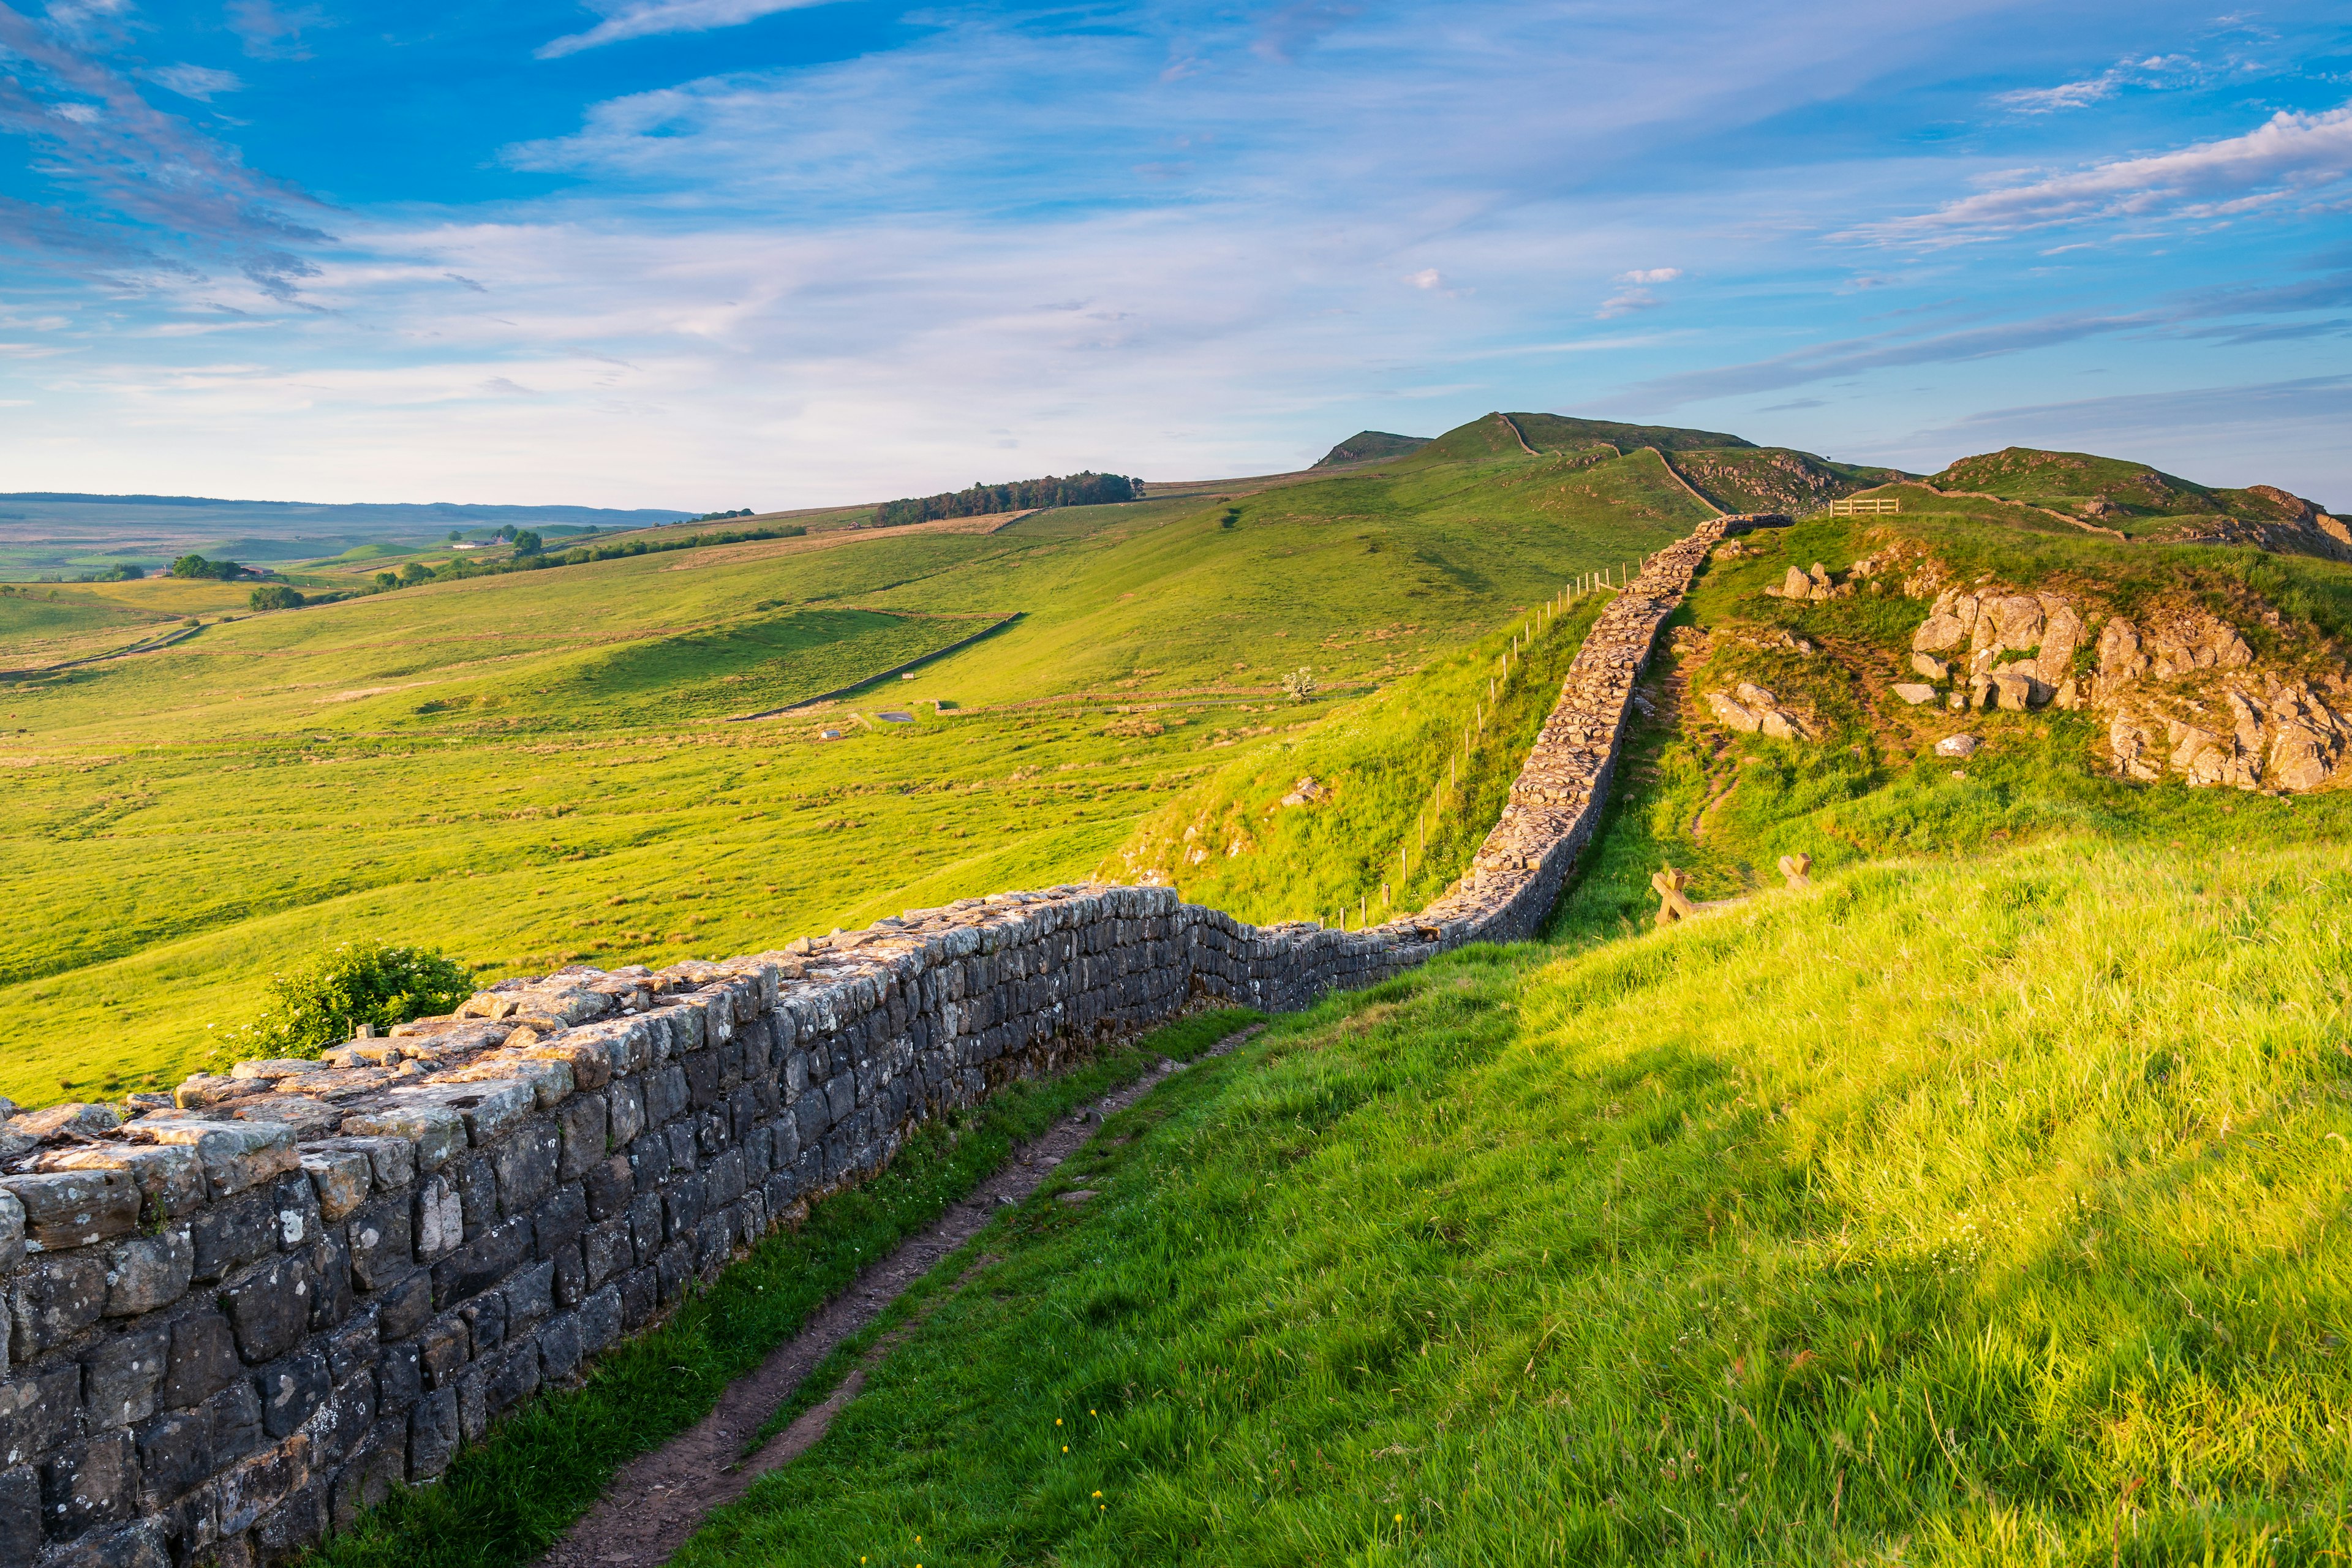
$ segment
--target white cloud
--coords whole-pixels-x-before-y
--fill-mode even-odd
[[[534,52],[541,58],[558,58],[606,44],[666,34],[705,31],[740,25],[780,12],[834,2],[830,0],[601,0],[592,5],[605,17],[588,31],[555,38]]]
[[[2023,113],[2041,113],[2087,107],[2112,96],[2120,87],[2120,78],[2112,70],[2096,78],[2040,89],[2018,89],[1996,95],[1995,103]]]
[[[1444,288],[1445,279],[1437,268],[1424,268],[1406,276],[1404,280],[1417,289],[1424,290],[1436,290]]]
[[[1993,103],[2023,114],[2040,114],[2085,108],[2112,97],[2126,86],[2168,87],[2196,79],[2203,74],[2194,59],[2186,56],[2153,56],[2136,60],[2126,59],[2095,77],[2043,88],[2017,89],[1995,95]]]
[[[1985,191],[1927,213],[1857,228],[1853,235],[1885,242],[1944,245],[1996,237],[2070,222],[2168,215],[2195,218],[2227,217],[2267,207],[2308,203],[2336,195],[2352,172],[2352,106],[2314,114],[2281,111],[2254,132],[2160,154],[2113,161],[2075,173],[2057,174]]]
[[[240,90],[246,85],[233,72],[193,64],[179,64],[151,69],[143,73],[147,79],[184,97],[209,102],[215,95]]]
[[[1675,268],[1656,268],[1625,271],[1617,275],[1616,281],[1628,286],[1604,301],[1596,313],[1599,319],[1612,319],[1660,307],[1663,303],[1647,286],[1674,281],[1683,277],[1682,269]]]

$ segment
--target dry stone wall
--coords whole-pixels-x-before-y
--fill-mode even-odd
[[[457,1450],[541,1385],[562,1384],[815,1195],[880,1170],[922,1121],[1202,1002],[1295,1009],[1331,988],[1371,984],[1467,942],[1524,939],[1538,931],[1599,818],[1636,681],[1654,637],[1714,542],[1748,521],[1719,518],[1658,556],[1598,617],[1493,832],[1457,888],[1422,914],[1352,933],[1304,923],[1254,927],[1155,888],[1079,886],[993,895],[730,962],[561,972],[493,985],[459,1009],[307,1060],[247,1062],[118,1110],[73,1104],[0,1120],[0,1281],[8,1314],[0,1369],[0,1563],[9,1568],[146,1568],[282,1562],[404,1484],[434,1480]]]

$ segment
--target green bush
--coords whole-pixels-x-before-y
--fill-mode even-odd
[[[261,1015],[232,1034],[224,1047],[234,1060],[264,1058],[316,1058],[321,1051],[351,1040],[362,1024],[383,1030],[416,1017],[452,1010],[471,994],[470,970],[432,950],[393,945],[344,943],[299,970],[272,975]]]
[[[245,574],[245,568],[233,562],[209,560],[200,554],[191,553],[176,559],[169,568],[171,577],[185,580],[210,580],[231,581]]]
[[[278,610],[299,607],[306,603],[304,596],[297,590],[285,584],[265,584],[253,589],[248,599],[249,607],[257,611]]]

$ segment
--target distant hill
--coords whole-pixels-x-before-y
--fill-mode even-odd
[[[1335,446],[1313,467],[1325,468],[1407,455],[1427,445],[1430,439],[1368,429],[1361,431]]]
[[[2263,522],[2310,522],[2324,510],[2315,503],[2267,484],[2241,489],[2208,487],[2136,461],[2084,453],[2012,447],[1956,461],[1928,481],[1939,489],[1981,492],[2095,518],[2186,517],[2228,513]]]
[[[550,533],[561,530],[615,531],[655,526],[696,515],[680,510],[445,503],[311,503],[140,494],[110,495],[73,492],[0,492],[0,579],[82,575],[118,563],[152,567],[192,550],[241,562],[288,561],[331,556],[368,543],[416,545],[442,541],[451,530],[494,530],[509,525]]]
[[[1678,427],[1648,426],[1540,414],[1496,412],[1453,429],[1413,450],[1409,460],[1415,466],[1534,452],[1548,455],[1591,450],[1602,457],[1650,447],[1667,453],[1696,449],[1753,447],[1753,443],[1734,435]]]

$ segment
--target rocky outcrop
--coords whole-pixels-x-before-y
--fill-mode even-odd
[[[2308,670],[2263,668],[2242,632],[2203,607],[2179,604],[2143,613],[2137,619],[2101,612],[2083,595],[1979,586],[1971,589],[1942,588],[1912,639],[1911,668],[1928,681],[1948,686],[1948,707],[2027,711],[2047,706],[2090,709],[2105,721],[2108,761],[2123,775],[2149,782],[2172,774],[2189,784],[2301,793],[2336,784],[2352,758],[2352,692],[2339,672],[2314,677]],[[1910,579],[1916,586],[1934,580],[1931,567]]]
[[[1933,682],[1954,681],[1953,708],[1997,708],[2021,712],[2052,703],[2067,709],[2078,705],[2079,693],[2072,665],[2085,631],[2082,617],[2072,603],[2057,595],[1948,589],[1937,595],[1928,616],[1912,637],[1912,669]]]

